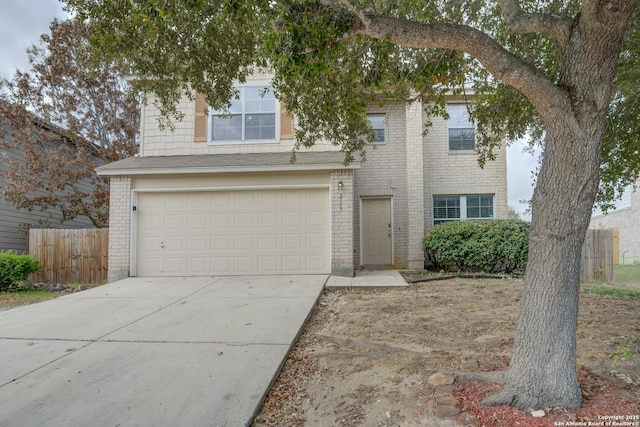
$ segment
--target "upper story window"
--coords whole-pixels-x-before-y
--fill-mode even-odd
[[[215,110],[211,112],[211,138],[212,142],[247,141],[255,142],[276,140],[276,119],[277,103],[273,91],[270,86],[263,84],[249,84],[238,87],[238,99],[232,99],[230,107],[228,111]]]
[[[494,218],[494,206],[493,195],[461,195],[433,196],[433,221],[435,225],[448,221],[471,219],[489,219]]]
[[[447,112],[449,116],[448,126],[449,151],[470,151],[475,150],[475,128],[470,119],[468,108],[466,104],[447,104]]]
[[[385,114],[368,114],[367,118],[370,124],[373,129],[375,136],[373,142],[378,143],[385,143],[386,139],[385,138]]]

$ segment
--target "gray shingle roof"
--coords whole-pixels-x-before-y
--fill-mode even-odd
[[[248,172],[280,170],[311,170],[352,169],[359,168],[361,162],[355,161],[348,165],[344,165],[345,154],[340,151],[327,151],[323,152],[314,152],[296,153],[296,163],[291,163],[291,152],[271,153],[249,153],[202,155],[169,156],[135,157],[128,158],[99,167],[96,170],[99,175],[130,175],[180,173]]]

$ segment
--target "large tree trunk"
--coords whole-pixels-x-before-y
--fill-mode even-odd
[[[548,130],[545,153],[533,200],[533,215],[529,243],[529,255],[515,343],[510,364],[504,375],[504,391],[484,402],[490,404],[507,404],[523,409],[534,409],[559,406],[578,407],[582,401],[576,370],[576,334],[577,328],[581,250],[590,219],[593,202],[598,184],[599,151],[600,141],[586,137],[576,130],[571,131],[566,119],[559,116],[557,125]]]

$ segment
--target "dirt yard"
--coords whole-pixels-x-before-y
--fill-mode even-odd
[[[470,380],[459,374],[466,371],[489,371],[504,368],[508,363],[513,342],[522,282],[514,279],[456,279],[419,283],[400,289],[380,289],[326,290],[320,299],[317,307],[255,420],[254,426],[386,426],[523,425],[569,425],[568,421],[598,421],[598,416],[627,416],[639,426],[640,406],[640,298],[602,296],[583,292],[581,296],[578,339],[578,364],[584,399],[583,407],[572,411],[548,407],[544,418],[533,418],[530,414],[508,408],[483,408],[476,403],[486,394],[496,392],[498,386]],[[450,385],[431,385],[437,372],[455,381]]]

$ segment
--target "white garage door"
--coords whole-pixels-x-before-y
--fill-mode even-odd
[[[329,194],[327,189],[301,189],[297,190],[271,190],[159,193],[139,193],[136,205],[137,225],[137,241],[136,260],[138,276],[192,276],[211,275],[302,274],[330,273],[330,224]]]

